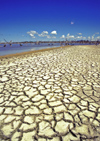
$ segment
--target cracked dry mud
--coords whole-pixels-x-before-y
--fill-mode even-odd
[[[31,54],[21,56],[17,57],[7,58],[1,58],[0,73],[0,141],[63,141],[100,141],[100,47],[90,46],[74,46],[72,47],[62,48]]]

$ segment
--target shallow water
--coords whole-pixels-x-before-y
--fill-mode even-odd
[[[4,45],[5,44],[0,44],[0,56],[11,54],[19,53],[24,52],[30,51],[33,50],[38,50],[47,48],[58,47],[61,45],[56,43],[52,45],[44,44],[36,45],[33,43],[28,43],[26,44],[21,44],[23,46],[20,46],[20,44],[11,44],[13,45],[11,46],[8,44],[7,43],[5,48]]]
[[[10,46],[10,44],[6,44],[6,47],[4,47],[4,44],[0,44],[0,56],[2,56],[10,54],[14,54],[18,53],[25,52],[33,50],[37,50],[49,48],[58,47],[62,45],[59,43],[55,43],[51,44],[50,42],[50,44],[46,43],[42,43],[38,45],[37,45],[34,43],[23,43],[25,44],[21,44],[23,46],[20,46],[20,44],[13,44]],[[80,45],[78,44],[73,44],[76,45]],[[61,44],[64,45],[66,44]]]

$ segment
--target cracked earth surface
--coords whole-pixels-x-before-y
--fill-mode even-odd
[[[56,49],[38,53],[9,58],[4,58],[0,59],[0,116],[0,141],[63,141],[100,141],[100,47],[90,46],[72,46],[74,47],[62,48]]]

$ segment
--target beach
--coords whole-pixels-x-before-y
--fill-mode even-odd
[[[93,45],[88,45],[84,46],[80,45],[74,46],[59,47],[50,49],[51,48],[41,50],[3,56],[0,56],[0,141],[58,141],[100,141],[100,45],[97,46]]]

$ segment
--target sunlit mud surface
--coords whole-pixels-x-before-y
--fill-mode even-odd
[[[100,47],[90,46],[74,46],[72,47],[55,49],[53,50],[15,57],[9,58],[4,58],[0,59],[0,122],[0,141],[63,141],[100,141]]]

